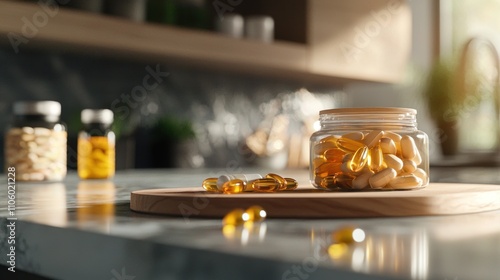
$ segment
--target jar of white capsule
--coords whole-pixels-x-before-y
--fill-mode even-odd
[[[414,109],[404,108],[340,108],[320,111],[320,130],[314,133],[310,139],[310,180],[315,188],[329,190],[369,191],[380,190],[400,190],[419,189],[425,187],[429,184],[429,159],[428,136],[417,128],[416,116],[418,112]]]
[[[5,134],[5,168],[15,168],[16,176],[16,181],[60,181],[64,179],[67,171],[66,164],[67,142],[67,134],[65,126],[60,122],[61,104],[55,101],[24,101],[14,103],[13,108],[14,117],[11,124]]]

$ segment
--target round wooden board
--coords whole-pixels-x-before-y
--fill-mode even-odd
[[[146,213],[171,215],[185,217],[222,217],[234,208],[244,208],[254,205],[261,205],[267,212],[269,218],[339,218],[372,217],[420,216],[429,215],[444,215],[474,213],[500,209],[500,185],[435,183],[424,189],[411,191],[353,192],[326,192],[319,190],[302,188],[294,191],[273,193],[216,194],[205,192],[201,187],[193,188],[175,188],[142,190],[131,192],[130,208],[135,211]]]

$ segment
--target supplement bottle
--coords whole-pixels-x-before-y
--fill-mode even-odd
[[[310,139],[310,181],[316,188],[330,190],[355,190],[359,191],[420,189],[427,186],[429,182],[428,136],[417,129],[416,110],[404,108],[343,108],[320,111],[320,118],[321,129],[313,134]]]
[[[5,168],[15,167],[16,181],[60,181],[64,179],[67,172],[66,162],[67,146],[67,134],[65,126],[60,122],[61,104],[55,101],[24,101],[14,103],[13,108],[14,115],[12,122],[5,135]]]
[[[84,127],[78,136],[78,150],[77,169],[79,177],[83,179],[104,179],[113,177],[115,172],[115,135],[111,128],[114,116],[112,111],[107,109],[86,109],[81,112],[81,120]]]

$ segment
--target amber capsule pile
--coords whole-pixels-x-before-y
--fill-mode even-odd
[[[423,187],[428,184],[429,179],[426,171],[419,167],[422,163],[422,155],[414,138],[408,135],[402,135],[392,132],[377,130],[366,132],[353,132],[344,134],[340,136],[327,136],[317,142],[312,148],[312,167],[311,180],[314,186],[321,189],[333,190],[337,189],[354,190],[377,189],[415,189]]]
[[[274,173],[268,173],[263,178],[250,180],[238,179],[231,179],[219,185],[218,184],[219,178],[208,178],[203,181],[202,186],[206,191],[211,192],[229,194],[236,194],[246,192],[250,192],[271,193],[281,191],[290,191],[296,189],[298,185],[297,181],[292,178],[286,178]]]
[[[81,179],[101,179],[113,177],[115,170],[115,148],[114,137],[112,141],[106,136],[92,136],[90,137],[79,137],[78,142],[78,158],[77,162],[78,166],[78,173]]]

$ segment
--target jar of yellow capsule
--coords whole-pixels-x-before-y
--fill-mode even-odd
[[[371,191],[376,190],[400,190],[419,189],[425,187],[429,184],[429,159],[428,136],[417,128],[416,116],[417,110],[404,108],[343,108],[320,111],[320,122],[321,128],[310,137],[310,180],[314,187],[327,190]]]
[[[77,147],[78,151],[77,166],[78,176],[83,179],[104,179],[113,177],[115,172],[115,135],[111,128],[114,119],[113,112],[107,109],[86,109],[81,112],[81,119],[84,129],[79,134]]]

